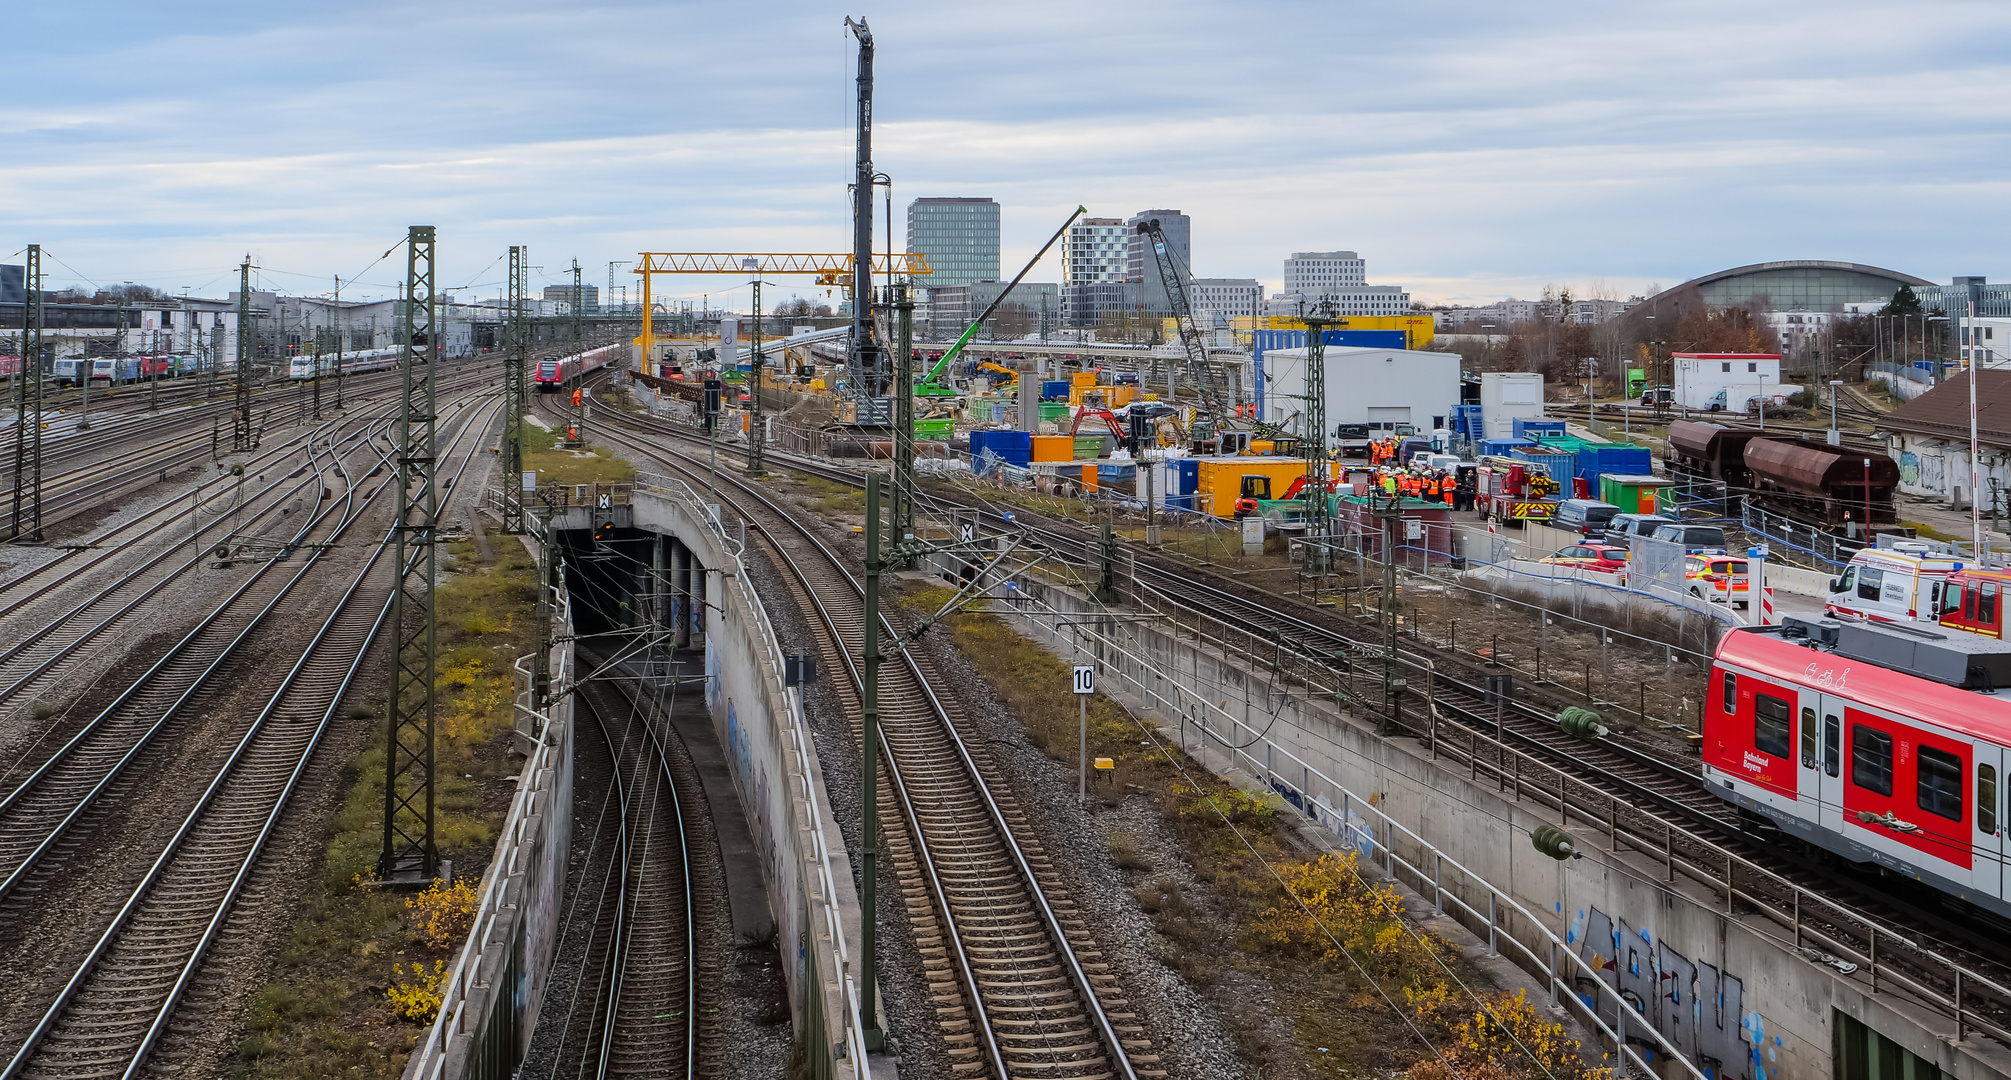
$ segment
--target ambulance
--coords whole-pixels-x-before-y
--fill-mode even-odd
[[[1883,622],[1938,621],[1942,611],[1941,593],[1949,575],[1964,567],[1953,555],[1933,552],[1927,545],[1903,540],[1892,543],[1890,547],[1859,550],[1840,576],[1829,581],[1830,594],[1825,605],[1826,614],[1834,617]]]

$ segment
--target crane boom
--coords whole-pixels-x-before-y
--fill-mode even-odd
[[[1218,431],[1228,428],[1231,420],[1227,387],[1221,371],[1210,359],[1187,297],[1184,268],[1177,267],[1159,220],[1154,218],[1139,223],[1136,230],[1148,239],[1187,359],[1190,376],[1195,382],[1203,412]]]
[[[1080,216],[1086,213],[1086,207],[1079,205],[1042,247],[980,316],[970,324],[959,338],[930,371],[916,390],[917,394],[925,396],[949,396],[951,392],[936,381],[970,341],[984,321],[990,317],[1052,246]]]

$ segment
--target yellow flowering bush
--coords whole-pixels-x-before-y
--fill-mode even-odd
[[[445,962],[435,961],[430,973],[424,964],[416,962],[411,964],[411,982],[403,981],[402,965],[393,965],[393,976],[400,979],[386,991],[398,1014],[406,1019],[421,1023],[431,1022],[437,1015],[445,997],[439,988],[446,978]]]
[[[472,928],[478,902],[477,890],[465,881],[444,887],[437,878],[430,888],[407,899],[406,905],[414,934],[428,949],[443,950],[455,948],[463,942]]]

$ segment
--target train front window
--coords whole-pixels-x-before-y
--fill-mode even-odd
[[[1921,809],[1953,821],[1963,821],[1963,800],[1964,782],[1962,762],[1956,754],[1921,745],[1918,749],[1917,787],[1917,803]]]
[[[1975,613],[1975,621],[1983,625],[1995,625],[1999,595],[1999,585],[1994,582],[1986,582],[1979,585]]]
[[[1789,758],[1792,741],[1792,707],[1789,701],[1763,693],[1755,695],[1755,745],[1758,750],[1776,758]]]
[[[1977,772],[1976,797],[1977,801],[1977,829],[1981,832],[1994,834],[1997,827],[1997,771],[1995,766],[1980,763]]]
[[[1886,796],[1892,795],[1892,738],[1889,734],[1860,724],[1853,725],[1851,754],[1852,760],[1851,781],[1859,788]]]

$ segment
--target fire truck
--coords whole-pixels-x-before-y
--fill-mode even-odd
[[[1484,514],[1502,521],[1549,521],[1557,507],[1558,482],[1550,477],[1546,467],[1502,456],[1485,456],[1480,459],[1477,472],[1476,508]]]

